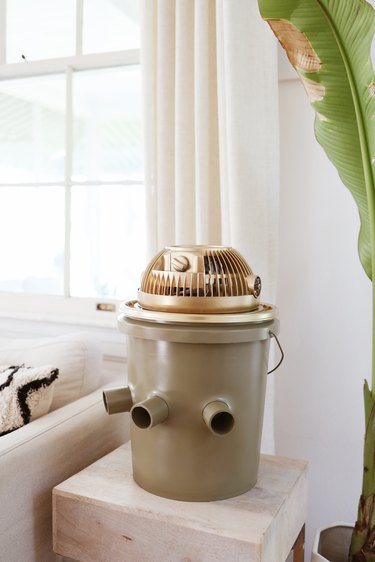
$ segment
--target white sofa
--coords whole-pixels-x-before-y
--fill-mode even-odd
[[[100,353],[96,344],[84,334],[73,334],[68,336],[38,340],[0,340],[0,364],[16,364],[21,362],[34,365],[51,364],[60,369],[60,375],[55,388],[51,411],[47,414],[12,432],[0,437],[0,562],[55,562],[55,556],[52,550],[52,512],[51,492],[53,487],[128,440],[128,418],[127,414],[107,415],[102,401]]]

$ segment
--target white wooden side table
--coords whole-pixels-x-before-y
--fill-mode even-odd
[[[304,531],[307,509],[307,462],[272,456],[262,456],[257,484],[252,490],[238,497],[214,502],[181,502],[158,497],[143,490],[133,481],[130,447],[127,443],[56,487],[53,492],[53,530],[54,550],[57,554],[83,562],[285,562],[290,557],[295,562],[303,562]]]

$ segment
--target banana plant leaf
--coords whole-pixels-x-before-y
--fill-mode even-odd
[[[360,260],[367,275],[373,283],[372,390],[365,382],[365,417],[366,423],[362,493],[359,501],[358,516],[354,529],[348,559],[352,562],[375,562],[375,282],[375,79],[370,53],[375,30],[375,11],[365,0],[258,0],[262,17],[267,21],[287,53],[289,60],[301,78],[316,114],[315,121],[315,136],[337,169],[343,182],[351,192],[358,207],[361,222],[358,245]]]
[[[375,30],[374,9],[365,0],[259,0],[259,6],[262,17],[267,21],[287,53],[289,60],[301,78],[316,113],[315,124],[316,137],[337,169],[343,182],[353,195],[359,210],[361,224],[359,236],[359,257],[369,279],[374,279],[375,263],[375,90],[374,73],[370,56],[371,44]]]

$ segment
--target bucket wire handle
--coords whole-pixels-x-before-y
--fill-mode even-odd
[[[267,373],[268,375],[272,373],[277,370],[283,361],[284,359],[284,353],[280,343],[275,333],[274,333],[270,331],[269,333],[271,337],[274,337],[276,341],[281,354],[281,357],[279,361],[276,366]]]

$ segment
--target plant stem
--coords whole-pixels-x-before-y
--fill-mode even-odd
[[[372,383],[371,394],[374,403],[375,401],[375,231],[375,217],[374,215],[375,211],[375,207],[374,196],[373,193],[371,199],[368,194],[368,202],[372,205],[372,209],[369,208],[369,216],[371,224],[371,230],[372,250]],[[366,425],[367,428],[367,422]]]
[[[364,460],[363,477],[362,494],[359,501],[358,514],[358,518],[354,528],[350,550],[349,562],[375,562],[375,438],[375,401],[366,381],[364,387],[364,398],[366,427],[364,449]]]

